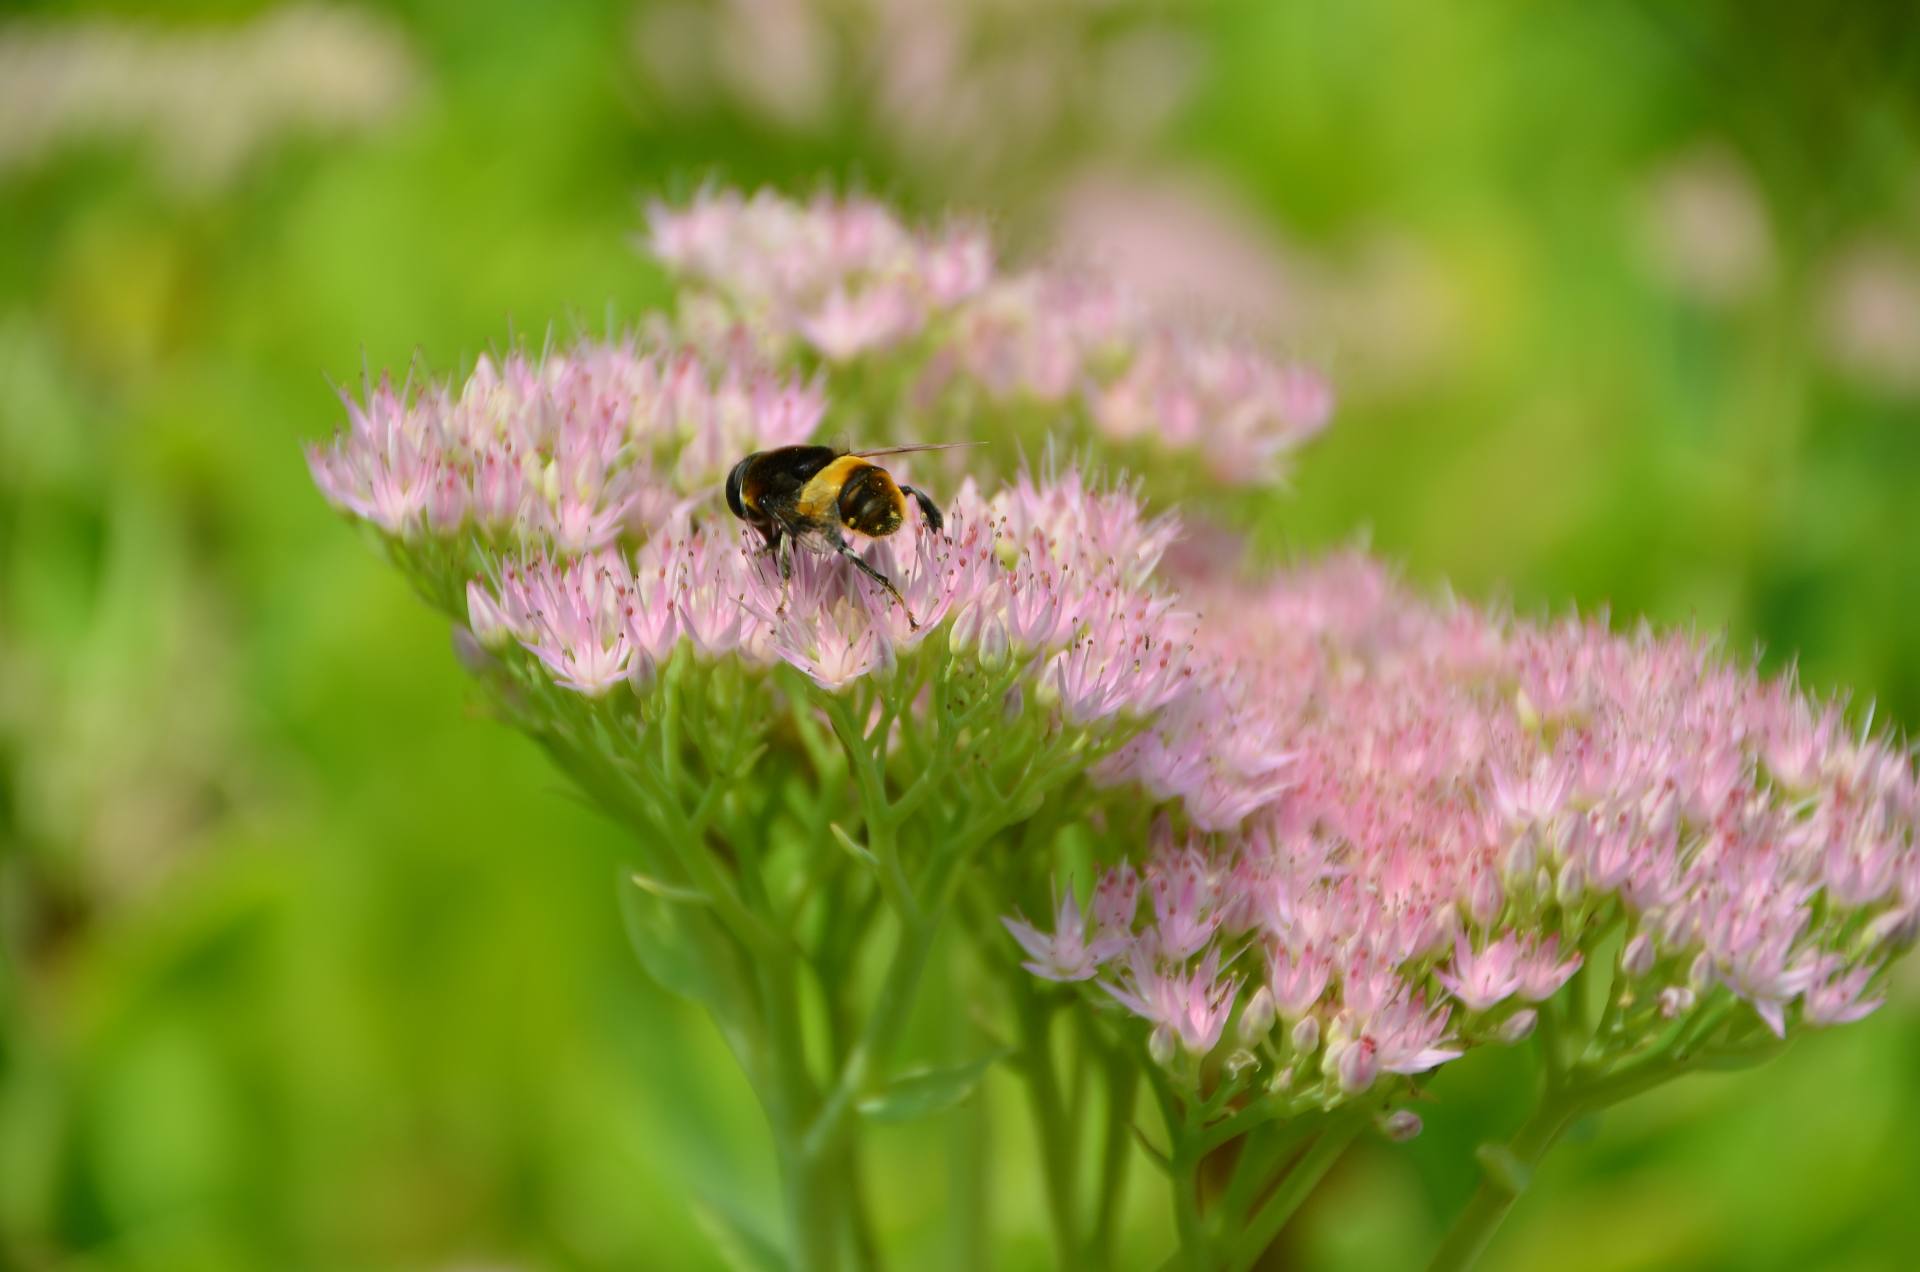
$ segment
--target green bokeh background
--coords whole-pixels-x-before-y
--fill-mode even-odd
[[[620,843],[526,744],[474,712],[443,627],[309,489],[299,447],[343,418],[334,390],[368,366],[453,368],[518,333],[595,329],[660,301],[664,281],[630,249],[642,195],[719,180],[866,187],[927,211],[964,199],[1022,205],[1024,186],[944,190],[877,144],[857,112],[799,139],[725,107],[669,114],[640,82],[631,5],[417,2],[390,10],[420,63],[420,86],[400,115],[369,134],[281,143],[218,191],[182,194],[131,144],[80,145],[0,179],[0,1269],[718,1267],[707,1208],[770,1224],[774,1189],[759,1115],[705,1020],[646,981],[625,948],[612,896]],[[1444,357],[1384,386],[1338,341],[1318,349],[1344,390],[1336,425],[1265,514],[1269,537],[1303,551],[1366,537],[1417,579],[1539,612],[1572,604],[1721,630],[1825,692],[1852,686],[1902,732],[1920,717],[1920,407],[1899,386],[1847,374],[1822,354],[1820,285],[1833,255],[1864,234],[1920,254],[1920,46],[1909,4],[1237,2],[1158,7],[1204,54],[1192,97],[1149,157],[1214,173],[1300,250],[1335,267],[1386,225],[1447,294]],[[1556,1154],[1488,1260],[1493,1268],[1909,1268],[1920,1242],[1920,994],[1909,974],[1889,1009],[1744,1076],[1689,1080],[1605,1115]],[[1288,1252],[1301,1267],[1415,1265],[1471,1186],[1470,1146],[1517,1120],[1525,1063],[1487,1054],[1444,1071],[1418,1142],[1357,1151],[1306,1215]],[[1651,172],[1700,145],[1737,158],[1771,224],[1772,271],[1738,304],[1703,304],[1648,264],[1641,216]],[[877,1170],[900,1267],[940,1266],[941,1177],[933,1126],[883,1140]],[[1029,1149],[1010,1116],[996,1116],[990,1142],[1004,1266],[1041,1266],[1046,1253]],[[1123,1249],[1151,1267],[1167,1249],[1164,1201],[1140,1176]],[[184,4],[156,17],[177,24],[245,21],[248,5]],[[1009,1115],[1010,1094],[990,1083],[984,1108]]]

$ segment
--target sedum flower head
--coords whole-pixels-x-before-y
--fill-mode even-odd
[[[1087,271],[1063,268],[1010,272],[997,267],[986,239],[972,226],[916,232],[868,200],[821,197],[802,204],[765,191],[748,198],[726,192],[706,192],[684,207],[653,206],[647,246],[668,269],[696,290],[683,301],[682,325],[705,340],[745,337],[776,351],[799,345],[838,365],[881,354],[897,365],[917,366],[911,397],[920,402],[988,400],[1007,407],[1021,401],[1076,409],[1092,434],[1108,444],[1151,447],[1197,457],[1208,480],[1231,486],[1268,482],[1280,475],[1291,452],[1327,425],[1333,400],[1325,379],[1307,367],[1278,363],[1231,336],[1164,313]]]
[[[1154,902],[1107,961],[1118,1003],[1156,1027],[1170,1023],[1170,1003],[1137,987],[1180,986],[1180,1002],[1216,1003],[1222,993],[1271,1005],[1290,1027],[1266,1038],[1260,1057],[1300,1100],[1334,1102],[1370,1089],[1382,1074],[1419,1074],[1482,1042],[1512,1042],[1533,1028],[1533,1005],[1555,997],[1605,940],[1622,940],[1614,1045],[1629,1054],[1684,1017],[1731,998],[1768,1034],[1858,1019],[1878,1005],[1885,964],[1912,941],[1920,903],[1915,771],[1907,752],[1846,728],[1838,708],[1808,701],[1789,680],[1766,681],[1691,635],[1613,634],[1598,620],[1528,623],[1456,603],[1430,605],[1404,591],[1380,566],[1353,554],[1265,579],[1187,577],[1182,599],[1210,616],[1195,634],[1195,664],[1231,666],[1261,728],[1286,745],[1285,764],[1228,826],[1202,788],[1155,785],[1137,767],[1150,751],[1162,767],[1216,764],[1235,738],[1186,728],[1177,711],[1166,713],[1116,758],[1173,807],[1122,877],[1141,871]],[[1180,1042],[1203,1055],[1216,1039],[1175,1025]]]

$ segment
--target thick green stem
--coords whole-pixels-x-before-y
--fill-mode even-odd
[[[1430,1272],[1451,1272],[1472,1267],[1528,1185],[1537,1166],[1571,1121],[1588,1107],[1582,1099],[1563,1093],[1543,1099],[1533,1114],[1506,1146],[1483,1146],[1480,1154],[1483,1171],[1480,1185],[1456,1221],[1430,1265]]]
[[[1013,984],[1019,1003],[1018,1016],[1022,1039],[1021,1072],[1024,1077],[1041,1153],[1045,1190],[1058,1267],[1068,1269],[1077,1266],[1079,1251],[1075,1157],[1076,1137],[1062,1103],[1051,1043],[1050,1014],[1044,1000],[1027,985]]]
[[[1101,1052],[1105,1077],[1106,1119],[1099,1177],[1097,1209],[1087,1243],[1087,1267],[1104,1268],[1111,1264],[1112,1243],[1131,1158],[1131,1130],[1138,1085],[1139,1072],[1118,1050],[1102,1046]],[[1094,1027],[1085,1012],[1079,1014],[1086,1034],[1092,1042]]]
[[[1235,1272],[1244,1272],[1263,1254],[1325,1175],[1344,1153],[1361,1128],[1364,1118],[1358,1113],[1350,1110],[1346,1115],[1323,1131],[1286,1173],[1275,1190],[1261,1206],[1236,1240],[1228,1266]]]
[[[1170,1150],[1166,1161],[1179,1248],[1166,1266],[1199,1270],[1208,1266],[1208,1239],[1200,1218],[1198,1171],[1202,1154],[1198,1152],[1178,1095],[1160,1067],[1144,1055],[1140,1060],[1162,1114],[1169,1138]]]
[[[840,1266],[839,1243],[840,1216],[833,1197],[836,1162],[829,1158],[814,1158],[790,1143],[782,1146],[780,1164],[794,1272],[830,1272]]]

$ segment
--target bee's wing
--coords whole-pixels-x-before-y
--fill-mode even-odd
[[[983,441],[907,444],[888,447],[846,452],[856,457],[869,458],[916,452],[941,450],[985,445]]]

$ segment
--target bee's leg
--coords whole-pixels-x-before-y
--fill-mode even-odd
[[[791,536],[782,536],[777,530],[773,546],[782,582],[779,612],[784,613],[789,598],[792,569],[793,540]]]
[[[833,550],[847,559],[858,569],[881,586],[902,609],[908,617],[910,629],[917,631],[919,626],[909,607],[893,583],[864,559],[837,533],[832,533],[825,540]]]
[[[925,492],[908,485],[901,485],[900,490],[914,499],[920,510],[923,519],[934,532],[941,532],[944,527],[944,518],[938,506]]]

